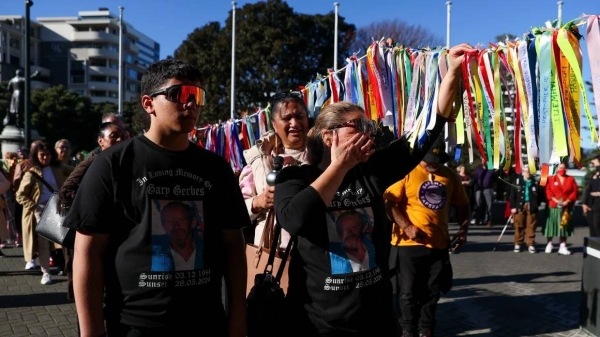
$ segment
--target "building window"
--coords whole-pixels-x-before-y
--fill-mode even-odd
[[[128,54],[126,56],[126,62],[129,63],[133,63],[133,59],[132,55]]]
[[[139,86],[135,83],[131,82],[127,82],[127,90],[133,92],[138,93]]]
[[[90,59],[90,65],[93,66],[106,67],[106,59],[105,59],[94,58]]]
[[[10,55],[10,64],[16,66],[20,67],[20,58],[16,56]]]
[[[76,90],[71,90],[81,96],[85,96],[86,94],[86,93],[85,89],[74,89]]]
[[[76,84],[85,83],[85,61],[71,60],[70,74],[71,82],[72,84]]]
[[[108,92],[109,96],[109,97],[114,98],[118,98],[118,93],[114,91],[110,91]]]
[[[138,79],[138,71],[132,68],[128,67],[127,69],[127,73],[128,77],[132,78],[133,79]]]
[[[107,48],[106,44],[96,43],[75,43],[74,45],[73,43],[73,48],[83,48],[88,49],[86,48],[97,49],[103,49]]]
[[[21,43],[19,39],[15,38],[11,38],[10,41],[10,47],[16,49],[21,49]]]
[[[92,97],[106,97],[106,91],[94,90],[90,90],[92,91],[90,93]]]
[[[90,76],[90,81],[97,82],[106,82],[106,76]]]
[[[118,84],[118,78],[114,77],[109,77],[109,82],[113,84]]]
[[[116,46],[112,45],[108,45],[108,50],[113,51],[118,51],[118,48]]]
[[[110,68],[113,69],[118,69],[118,61],[116,61],[110,60]]]

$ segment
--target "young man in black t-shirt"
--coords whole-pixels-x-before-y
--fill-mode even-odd
[[[200,86],[200,73],[196,68],[179,60],[169,59],[150,65],[142,80],[142,106],[151,119],[151,126],[147,133],[112,147],[98,154],[84,178],[65,222],[66,226],[77,229],[73,269],[74,292],[82,336],[178,336],[182,335],[243,337],[246,329],[245,294],[247,272],[242,228],[250,224],[242,195],[233,172],[224,159],[189,142],[188,134],[195,126],[205,100],[205,92]],[[225,314],[221,298],[221,281],[224,276],[227,287],[229,314]]]

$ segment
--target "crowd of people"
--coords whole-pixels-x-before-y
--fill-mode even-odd
[[[280,336],[435,336],[437,300],[452,287],[451,253],[458,253],[467,242],[469,224],[492,225],[493,187],[500,173],[481,165],[471,177],[463,165],[455,172],[445,164],[449,161],[441,133],[454,110],[453,104],[459,92],[464,55],[474,48],[463,43],[448,50],[448,70],[440,85],[436,109],[426,135],[413,148],[406,135],[375,151],[373,144],[378,125],[368,119],[362,107],[344,101],[324,106],[314,121],[310,121],[302,95],[294,92],[277,93],[270,98],[273,131],[263,135],[244,155],[248,165],[237,176],[223,158],[190,142],[188,136],[196,125],[206,98],[199,69],[175,58],[150,64],[141,81],[141,104],[151,121],[146,134],[130,138],[119,116],[106,115],[98,130],[98,145],[84,160],[71,160],[69,140],[59,140],[53,148],[39,140],[6,161],[5,174],[0,176],[0,193],[4,193],[4,215],[17,243],[23,244],[26,270],[41,266],[43,284],[50,284],[50,252],[60,248],[35,234],[35,225],[46,202],[57,191],[67,216],[63,225],[77,231],[74,248],[64,247],[61,270],[69,276],[69,297],[75,300],[81,337],[187,335],[191,330],[216,336],[246,337],[246,291],[248,283],[245,244],[259,241],[269,212],[275,212],[277,225],[284,229],[278,246],[284,248],[293,241],[283,319],[272,324]],[[512,179],[509,197],[515,228],[515,252],[524,244],[534,253],[538,206],[544,194],[550,209],[545,232],[551,252],[553,236],[560,237],[559,253],[567,256],[566,238],[574,233],[567,212],[573,208],[577,189],[561,164],[544,189],[525,171]],[[600,195],[600,182],[595,190],[589,191],[586,211],[590,219],[600,219],[600,204],[592,198]],[[284,166],[274,187],[265,180],[276,156],[282,157]],[[459,226],[457,233],[448,232],[452,209]],[[0,240],[12,235],[0,233]]]
[[[86,159],[71,155],[72,144],[66,139],[61,139],[52,144],[39,140],[33,141],[28,149],[22,148],[15,153],[6,152],[1,169],[0,180],[0,204],[2,211],[0,215],[0,257],[6,256],[1,249],[7,245],[11,245],[23,248],[26,270],[34,270],[39,267],[42,272],[41,284],[46,285],[53,283],[50,271],[51,266],[57,267],[59,275],[68,274],[69,259],[70,253],[67,249],[57,244],[52,243],[38,235],[35,230],[36,225],[46,204],[54,192],[59,192],[68,178],[76,167],[80,167]],[[107,148],[125,138],[124,123],[121,117],[114,113],[108,113],[102,116],[102,123],[99,128],[97,138],[99,148]],[[93,152],[86,158],[91,158],[95,152]]]

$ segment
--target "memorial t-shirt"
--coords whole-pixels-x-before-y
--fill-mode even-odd
[[[358,333],[362,335],[387,336],[395,331],[396,324],[393,317],[391,284],[389,280],[388,262],[390,249],[391,225],[386,216],[383,198],[385,189],[408,174],[421,160],[439,134],[446,120],[438,116],[435,126],[421,144],[411,149],[405,136],[393,142],[388,147],[373,154],[367,163],[357,165],[347,173],[330,203],[326,205],[320,195],[311,185],[323,172],[318,166],[308,165],[284,168],[278,177],[275,192],[275,206],[279,225],[296,237],[297,245],[293,251],[289,267],[289,285],[286,299],[294,313],[291,330],[303,329],[301,324],[294,322],[307,319],[299,315],[306,315],[310,323],[323,333],[329,332],[333,334]]]
[[[193,144],[183,151],[172,151],[159,147],[143,135],[109,148],[98,155],[85,175],[65,223],[68,227],[92,233],[110,234],[105,261],[106,309],[107,314],[120,312],[120,321],[126,325],[148,328],[168,328],[201,327],[209,331],[223,331],[225,316],[221,298],[221,289],[225,258],[222,231],[239,229],[250,224],[243,198],[233,171],[223,158]]]

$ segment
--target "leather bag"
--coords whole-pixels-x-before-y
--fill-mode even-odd
[[[261,240],[261,244],[257,247],[253,245],[247,245],[248,273],[248,283],[251,287],[247,295],[247,307],[248,337],[272,337],[281,336],[281,328],[286,314],[285,305],[285,299],[287,288],[287,269],[290,251],[294,244],[295,238],[291,238],[283,254],[278,247],[281,230],[280,226],[273,227],[274,215],[272,210],[268,216]],[[273,232],[271,244],[269,249],[263,247],[265,240],[269,235],[269,231]]]
[[[41,236],[48,240],[59,244],[64,247],[70,248],[74,248],[75,230],[63,226],[65,216],[60,213],[60,199],[58,193],[54,192],[52,196],[47,203],[41,215],[40,220],[36,227],[36,232]]]
[[[30,174],[45,185],[53,194],[46,204],[41,214],[39,223],[36,226],[36,231],[39,235],[52,242],[59,244],[64,247],[70,248],[74,248],[75,230],[64,227],[63,224],[66,214],[61,212],[60,199],[57,191],[45,180],[39,174],[30,171]]]
[[[279,234],[275,241],[275,230],[274,221],[275,215],[272,209],[268,214],[259,245],[258,246],[250,243],[246,244],[247,272],[247,297],[254,284],[255,276],[259,274],[263,274],[266,270],[268,263],[269,255],[271,252],[271,247],[277,247]],[[287,293],[288,279],[288,267],[290,258],[288,254],[279,282],[279,284],[285,294]],[[276,248],[273,263],[269,271],[272,273],[279,270],[285,253],[282,249]]]

